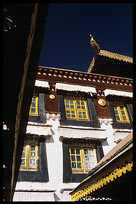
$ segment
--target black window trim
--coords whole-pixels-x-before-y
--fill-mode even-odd
[[[38,109],[38,116],[29,116],[29,119],[28,120],[32,122],[45,123],[46,123],[46,119],[45,104],[45,94],[44,93],[40,93],[40,91],[37,95],[39,98],[38,102],[39,100]]]
[[[72,171],[70,159],[69,147],[71,146],[70,143],[73,144],[73,141],[68,140],[64,139],[66,140],[63,140],[63,182],[65,183],[80,182],[86,177],[87,173],[72,173]],[[102,159],[104,155],[102,145],[100,141],[96,141],[90,140],[89,141],[83,140],[86,142],[91,144],[91,143],[96,145],[96,150],[97,160],[98,162]],[[74,139],[74,142],[79,143],[80,140],[83,144],[84,143],[82,139],[82,142],[81,139],[77,140],[79,139]]]
[[[31,170],[27,171],[23,170],[22,172],[20,169],[18,177],[18,181],[22,181],[39,182],[47,182],[49,181],[48,168],[47,155],[46,150],[46,146],[45,139],[41,138],[40,138],[38,143],[39,154],[38,167],[38,171],[29,171]]]
[[[113,119],[113,123],[112,125],[114,129],[132,129],[133,125],[133,113],[132,113],[133,111],[131,107],[132,101],[129,97],[128,99],[125,97],[126,98],[122,97],[116,97],[116,99],[115,101],[115,97],[110,97],[109,104],[110,112]],[[130,121],[130,123],[121,123],[116,121],[113,105],[115,102],[119,102],[118,101],[123,103],[126,106],[128,113]]]
[[[66,119],[65,109],[64,100],[64,96],[67,96],[67,93],[74,96],[74,93],[75,93],[75,96],[80,96],[80,93],[75,92],[70,93],[71,92],[65,91],[58,91],[59,103],[59,112],[61,112],[61,119],[60,124],[63,125],[67,125],[82,126],[93,127],[100,128],[100,124],[99,123],[97,114],[94,103],[92,97],[88,94],[84,93],[82,93],[82,96],[84,95],[87,101],[88,108],[88,112],[90,119],[90,121],[86,121],[70,120]]]

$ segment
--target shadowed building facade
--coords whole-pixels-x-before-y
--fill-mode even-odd
[[[71,197],[69,193],[75,189],[91,170],[93,170],[105,155],[130,133],[132,132],[133,112],[133,106],[132,102],[133,98],[133,82],[132,78],[95,73],[91,73],[48,67],[39,66],[37,69],[37,74],[34,91],[29,113],[29,118],[26,131],[25,139],[25,143],[22,154],[20,170],[13,201],[70,201]]]

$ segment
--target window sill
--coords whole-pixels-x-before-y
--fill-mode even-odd
[[[72,171],[72,174],[88,174],[88,173],[91,169],[87,171]]]
[[[22,171],[25,172],[23,171],[28,172],[38,172],[38,169],[27,169],[23,168],[25,169],[22,168],[18,171]]]

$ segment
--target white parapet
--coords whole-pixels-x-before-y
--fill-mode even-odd
[[[102,140],[107,138],[107,136],[105,134],[105,129],[99,128],[86,127],[78,126],[66,126],[60,125],[58,128],[58,133],[60,138],[67,138],[71,139],[69,138],[78,139],[76,138],[83,139],[87,139]]]
[[[37,87],[50,88],[49,83],[50,82],[38,80],[35,80],[35,86]]]
[[[56,89],[68,91],[78,91],[90,93],[92,96],[92,93],[97,93],[96,88],[87,86],[78,85],[74,85],[63,83],[56,83]]]
[[[113,95],[127,97],[131,97],[132,98],[133,97],[133,93],[128,91],[122,91],[109,89],[105,89],[104,92],[105,96],[109,95]]]
[[[114,136],[114,142],[117,143],[121,141],[123,139],[131,132],[133,131],[129,129],[115,129],[113,134]]]
[[[51,126],[50,126],[45,123],[43,124],[44,123],[29,122],[28,122],[26,130],[26,134],[36,135],[43,136],[48,137],[46,136],[51,136],[52,134],[51,130]]]

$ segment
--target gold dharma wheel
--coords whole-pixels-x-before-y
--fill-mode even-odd
[[[55,99],[55,95],[51,94],[49,96],[50,99]]]
[[[104,106],[106,105],[106,100],[102,99],[99,99],[98,102],[99,105]]]

